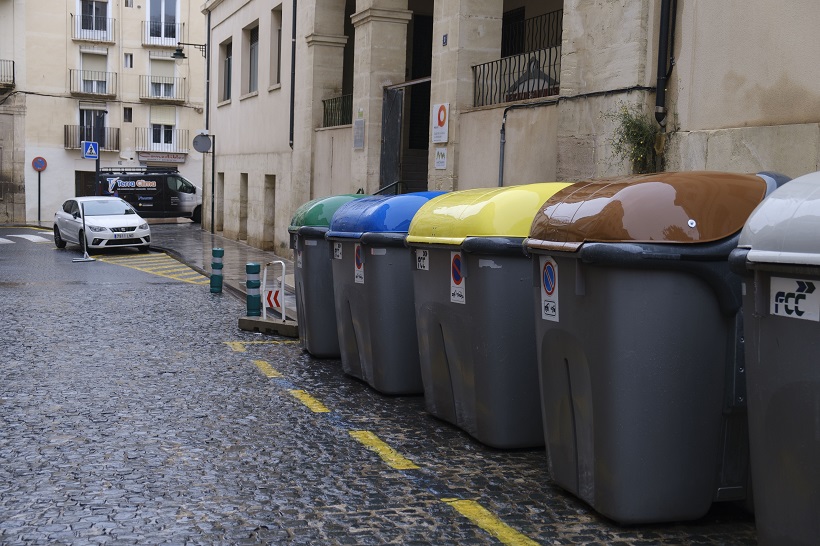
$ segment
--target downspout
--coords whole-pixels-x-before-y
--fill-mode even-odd
[[[675,17],[677,0],[662,0],[658,50],[656,97],[655,118],[665,132],[667,114],[666,101],[666,88],[668,79],[674,65],[674,60],[671,49],[673,48]]]
[[[292,5],[292,26],[291,69],[290,103],[290,123],[289,144],[291,149],[293,149],[294,141],[294,128],[295,106],[295,80],[296,48],[296,8],[297,0],[293,0]]]
[[[212,54],[211,45],[211,11],[208,9],[207,22],[206,50],[207,54],[206,63],[206,85],[205,108],[205,130],[207,133],[209,129],[210,109],[210,78]]]

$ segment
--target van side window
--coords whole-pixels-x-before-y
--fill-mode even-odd
[[[169,189],[179,192],[186,193],[195,193],[194,186],[185,180],[178,177],[172,176],[168,176],[167,182]]]

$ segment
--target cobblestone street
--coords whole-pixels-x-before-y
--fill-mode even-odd
[[[24,242],[0,247],[0,307],[2,311],[0,346],[0,544],[482,544],[756,544],[753,518],[735,505],[718,505],[700,522],[624,527],[605,520],[549,482],[544,449],[501,451],[482,446],[457,429],[426,414],[422,397],[386,397],[344,374],[338,361],[313,359],[293,340],[243,332],[236,327],[245,305],[231,294],[210,295],[205,277],[183,281],[106,262],[72,263],[81,254],[75,246],[59,252],[52,245]]]

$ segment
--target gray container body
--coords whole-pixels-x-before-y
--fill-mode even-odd
[[[319,358],[339,358],[340,353],[335,312],[330,247],[322,234],[323,230],[319,228],[303,229],[293,236],[296,253],[295,282],[300,344],[312,355]]]
[[[748,279],[744,299],[748,378],[749,416],[754,502],[759,543],[763,545],[813,545],[820,542],[820,410],[820,321],[800,319],[796,311],[812,307],[805,301],[795,301],[796,297],[812,290],[806,299],[815,298],[820,286],[820,267],[790,266],[787,271],[775,272],[764,271],[765,265],[757,265],[753,279]],[[783,303],[778,306],[781,315],[771,314],[770,307],[773,298],[781,293]],[[800,288],[796,280],[812,284],[813,289]],[[777,284],[773,291],[771,281],[774,276]]]
[[[363,380],[376,390],[385,394],[421,394],[423,390],[419,361],[412,284],[411,256],[404,246],[361,245],[361,267],[357,267],[355,256],[356,240],[347,241],[333,240],[330,245],[338,245],[332,264],[338,331],[343,369],[347,374]]]
[[[662,270],[637,270],[620,267],[588,265],[569,252],[533,256],[537,348],[549,469],[555,482],[590,504],[599,513],[622,523],[689,520],[704,516],[714,500],[744,500],[748,481],[748,441],[739,356],[742,326],[740,312],[720,305],[713,286],[699,276],[667,267]],[[549,299],[558,306],[545,306],[541,278],[550,257],[556,266],[555,291]]]
[[[536,447],[544,444],[531,306],[532,273],[529,260],[522,256],[497,256],[463,253],[465,304],[451,302],[451,253],[459,248],[413,248],[429,252],[429,269],[413,269],[418,341],[426,408],[432,414],[459,427],[484,444],[498,448]]]

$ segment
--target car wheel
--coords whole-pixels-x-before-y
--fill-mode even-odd
[[[54,226],[54,241],[55,245],[58,249],[62,249],[66,247],[66,241],[63,240],[60,234],[58,226]]]
[[[197,206],[194,210],[192,214],[191,219],[194,223],[200,223],[201,221],[201,207]]]
[[[138,251],[141,253],[145,253],[149,252],[150,249],[150,245],[144,245],[138,247]]]

